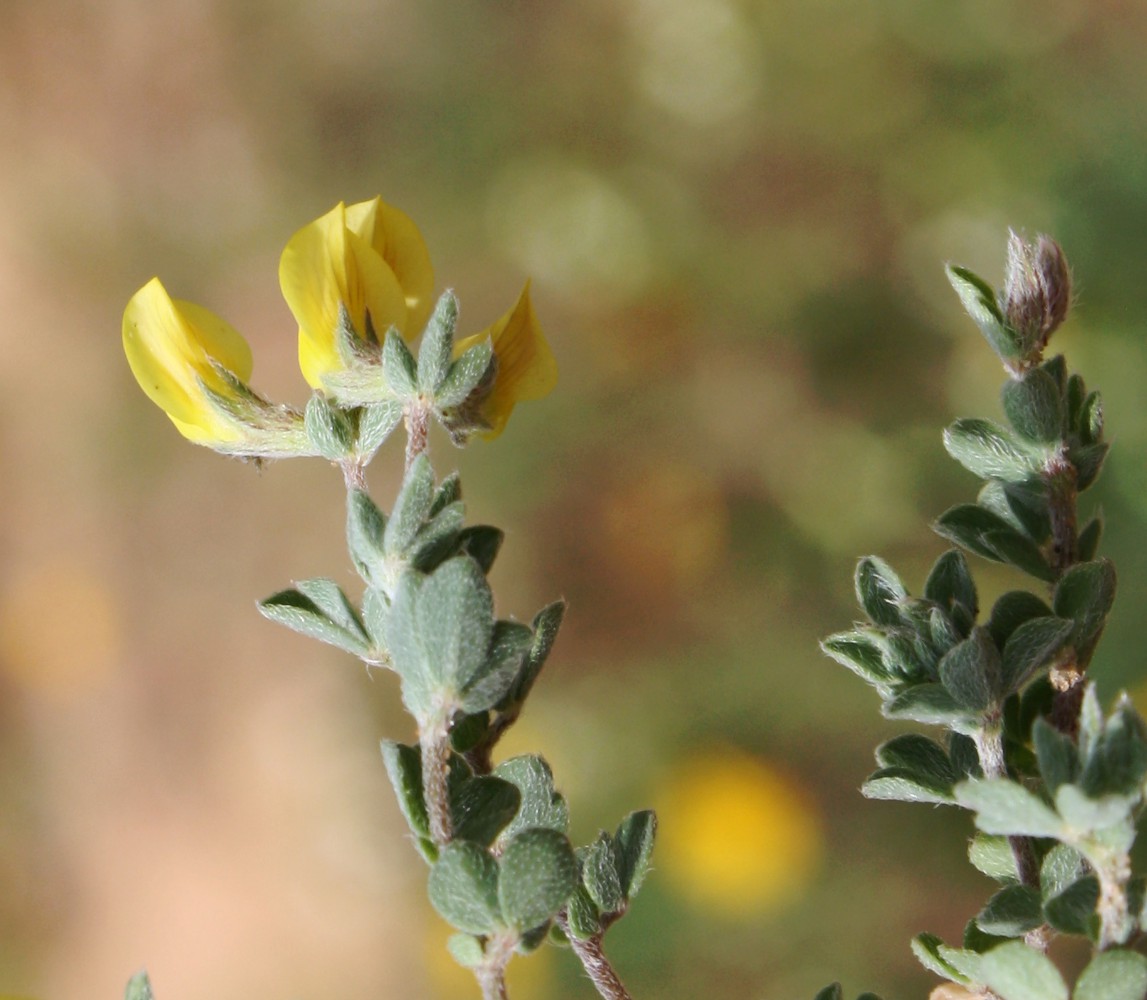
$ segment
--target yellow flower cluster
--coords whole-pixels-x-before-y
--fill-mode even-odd
[[[422,333],[433,310],[434,275],[428,250],[415,224],[402,212],[377,198],[347,206],[342,203],[292,236],[282,254],[279,271],[282,293],[299,327],[299,366],[308,384],[337,403],[346,373],[357,366],[378,364],[379,344],[391,330],[408,343]],[[303,434],[301,413],[268,403],[248,388],[252,367],[251,351],[243,337],[222,319],[200,306],[171,298],[156,277],[132,296],[123,318],[123,343],[131,369],[146,394],[165,411],[185,438],[221,451],[248,454],[312,454]],[[544,397],[556,383],[556,364],[531,306],[528,282],[514,307],[491,326],[454,344],[455,359],[488,338],[492,349],[491,370],[464,409],[469,430],[492,438],[501,432],[516,402]],[[383,390],[370,402],[384,402]],[[364,403],[356,396],[348,405]]]

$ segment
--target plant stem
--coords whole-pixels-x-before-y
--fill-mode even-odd
[[[361,461],[347,460],[341,463],[341,467],[344,477],[344,482],[348,492],[355,489],[366,492],[365,466]]]
[[[407,406],[404,416],[407,439],[405,458],[405,468],[407,472],[416,458],[428,450],[429,413],[426,407],[417,403],[412,403]]]
[[[568,940],[572,949],[582,964],[588,976],[600,995],[607,1000],[632,1000],[631,996],[603,952],[601,933],[595,935],[588,940],[579,940],[572,932],[569,926],[567,913],[563,909],[555,919]]]
[[[505,969],[512,957],[517,938],[514,934],[491,935],[486,939],[484,951],[485,961],[473,969],[482,992],[483,1000],[509,1000],[505,982]]]
[[[450,809],[448,784],[450,744],[446,712],[440,712],[426,725],[420,728],[419,740],[421,751],[423,792],[428,814],[430,836],[433,842],[441,848],[453,839],[453,827]]]
[[[995,716],[986,718],[974,737],[981,768],[986,779],[1006,778],[1006,767],[1002,737],[1002,726],[997,712]],[[1009,836],[1008,841],[1016,867],[1017,877],[1022,885],[1033,888],[1039,887],[1039,868],[1033,844],[1029,838],[1022,836]],[[1046,941],[1041,948],[1046,949]]]

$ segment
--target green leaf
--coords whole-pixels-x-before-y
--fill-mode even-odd
[[[956,421],[944,431],[944,446],[951,456],[972,473],[983,478],[995,478],[1010,482],[1020,482],[1039,472],[1045,458],[1040,450],[1024,445],[1003,428],[989,421],[977,418],[964,418]]]
[[[969,861],[982,873],[999,882],[1019,881],[1014,854],[1007,837],[977,832],[969,844],[968,853]]]
[[[125,1000],[154,1000],[154,996],[147,972],[144,970],[134,975],[127,984],[125,992]]]
[[[362,459],[369,459],[387,439],[403,418],[403,405],[399,400],[388,399],[378,403],[373,403],[364,407],[360,410],[356,451]]]
[[[435,398],[435,404],[440,412],[458,406],[463,403],[485,378],[490,367],[493,355],[492,345],[488,339],[473,346],[452,362],[446,377],[438,389]]]
[[[347,539],[348,549],[357,571],[366,583],[373,586],[384,582],[385,574],[383,570],[385,559],[383,537],[386,525],[386,517],[364,490],[350,489],[347,496]]]
[[[493,599],[483,573],[469,557],[461,556],[446,561],[427,577],[409,570],[403,576],[391,609],[388,633],[392,662],[403,680],[403,698],[412,714],[422,721],[435,704],[456,700],[486,663],[493,631]]]
[[[1044,923],[1039,893],[1027,886],[1011,885],[997,892],[974,919],[980,930],[990,935],[1013,938],[1019,937]]]
[[[949,549],[936,561],[925,584],[923,596],[939,605],[957,626],[963,636],[967,636],[978,613],[978,599],[976,587],[965,557],[959,549]]]
[[[488,934],[494,932],[503,922],[498,898],[499,866],[491,854],[481,846],[473,842],[456,840],[442,847],[438,860],[431,869],[428,884],[428,894],[431,903],[439,914],[457,929],[472,934]]]
[[[974,779],[958,784],[955,789],[956,800],[965,807],[976,811],[976,827],[988,833],[1010,836],[1061,837],[1064,833],[1064,824],[1052,809],[1024,787],[1013,781],[998,779]]]
[[[1089,796],[1097,797],[1112,794],[1130,796],[1138,792],[1147,773],[1147,728],[1128,698],[1123,695],[1098,738],[1092,742],[1083,763],[1083,772],[1079,783]]]
[[[496,528],[486,525],[474,525],[462,530],[459,537],[459,551],[471,556],[485,573],[489,573],[504,538],[503,532]]]
[[[614,835],[621,888],[627,900],[636,895],[648,872],[652,856],[657,827],[657,816],[649,809],[630,813],[620,823]]]
[[[464,516],[464,505],[459,501],[445,507],[420,527],[409,547],[409,560],[412,567],[421,572],[430,573],[444,560],[458,553],[458,544]]]
[[[997,647],[1003,649],[1011,636],[1020,625],[1035,618],[1051,616],[1052,612],[1046,603],[1032,593],[1025,591],[1011,591],[1002,595],[993,606],[987,627]]]
[[[566,905],[568,923],[571,934],[579,940],[588,940],[602,932],[600,914],[595,904],[590,897],[584,885],[578,884]]]
[[[428,816],[423,795],[422,783],[421,756],[418,748],[390,741],[382,741],[381,748],[387,774],[395,793],[401,811],[415,837],[415,847],[427,862],[432,863],[438,858],[438,850],[430,837]]]
[[[356,610],[337,583],[324,577],[296,582],[296,589],[314,603],[316,607],[334,623],[349,632],[360,636],[364,642],[369,642],[369,637]]]
[[[1043,898],[1048,899],[1057,895],[1078,881],[1085,873],[1087,869],[1086,862],[1076,849],[1066,844],[1060,843],[1053,846],[1043,858],[1040,871],[1040,890]]]
[[[387,649],[386,637],[390,606],[389,600],[383,592],[372,587],[368,587],[364,592],[362,606],[362,616],[364,625],[371,638],[371,644],[374,649],[379,651]]]
[[[496,776],[514,785],[520,793],[520,808],[509,825],[503,830],[501,839],[504,843],[521,831],[531,828],[549,828],[564,834],[568,831],[569,817],[568,805],[563,797],[555,791],[552,773],[544,759],[537,755],[523,755],[503,761],[493,771]]]
[[[945,686],[939,683],[920,683],[907,688],[883,706],[883,714],[889,719],[901,719],[934,724],[947,725],[963,731],[970,721],[970,717],[966,710],[960,706]]]
[[[819,991],[814,1000],[843,1000],[843,995],[842,988],[840,983],[835,983]]]
[[[534,635],[530,628],[520,623],[499,620],[495,624],[486,661],[462,689],[462,708],[468,712],[480,712],[498,705],[516,685],[522,665],[533,643]]]
[[[1051,529],[1047,487],[1042,481],[1030,479],[1022,482],[1002,482],[998,480],[988,480],[977,495],[976,503],[998,515],[1021,534],[1041,546],[1050,535]]]
[[[425,394],[432,397],[438,392],[446,378],[451,363],[454,335],[458,312],[458,304],[453,292],[448,290],[438,300],[421,340],[417,366],[417,378],[419,389]]]
[[[870,556],[859,560],[854,581],[859,602],[872,622],[877,625],[896,626],[902,623],[901,605],[907,598],[907,593],[900,580],[888,564],[878,557]]]
[[[385,335],[382,352],[383,369],[387,383],[396,396],[403,400],[414,397],[418,391],[418,380],[416,363],[401,335],[392,327]]]
[[[504,700],[498,703],[497,708],[504,709],[523,703],[533,686],[551,651],[564,617],[566,606],[564,599],[549,604],[538,612],[531,625],[533,639],[528,651],[522,661],[520,669],[511,689]]]
[[[912,939],[911,946],[913,953],[924,967],[941,977],[965,985],[970,985],[975,977],[967,975],[962,969],[968,969],[970,964],[974,964],[977,956],[971,955],[970,961],[960,961],[964,957],[958,950],[947,947],[939,937],[923,932]],[[951,958],[956,958],[960,967],[952,963]]]
[[[1064,417],[1060,387],[1054,376],[1042,368],[1034,368],[1010,378],[1003,388],[1002,397],[1003,408],[1014,429],[1027,440],[1036,443],[1049,443],[1059,441],[1063,433]]]
[[[1140,797],[1138,789],[1129,794],[1104,794],[1093,798],[1078,785],[1064,784],[1057,789],[1054,797],[1057,809],[1074,836],[1071,842],[1080,843],[1074,838],[1101,831],[1109,831],[1118,825],[1125,825],[1130,833],[1133,813]]]
[[[451,790],[450,805],[456,839],[470,841],[488,847],[514,818],[519,808],[521,796],[516,786],[496,776],[478,776],[461,783]]]
[[[485,956],[480,940],[468,934],[459,933],[451,936],[447,941],[447,949],[458,964],[466,968],[474,968],[482,964]]]
[[[1051,570],[1038,547],[998,514],[975,504],[961,504],[946,510],[932,526],[936,533],[989,560],[1000,562],[1009,562],[1042,580],[1051,580]]]
[[[434,497],[434,478],[429,459],[424,453],[416,458],[407,471],[391,515],[384,532],[384,548],[389,553],[398,556],[404,555],[415,539],[429,513]]]
[[[1068,459],[1076,467],[1076,488],[1078,492],[1082,492],[1093,485],[1101,471],[1109,449],[1109,445],[1105,443],[1096,444],[1074,447],[1068,450]]]
[[[946,271],[949,280],[968,314],[975,322],[996,354],[1005,362],[1017,360],[1023,356],[1024,346],[1018,334],[1009,327],[1000,311],[993,289],[977,275],[963,267],[948,265]]]
[[[549,920],[567,903],[578,881],[578,868],[573,849],[564,835],[552,829],[529,829],[520,832],[508,841],[501,856],[497,892],[502,912],[510,925],[519,930],[529,930]]]
[[[1013,631],[1004,646],[1002,654],[1002,666],[1005,692],[1009,693],[1020,690],[1038,671],[1052,663],[1071,635],[1075,624],[1070,620],[1051,616],[1028,619]]]
[[[316,392],[309,400],[304,410],[304,428],[308,439],[321,456],[332,461],[338,461],[355,456],[358,435],[358,418],[357,411],[343,409]]]
[[[1053,608],[1059,617],[1072,619],[1077,623],[1071,638],[1082,662],[1086,663],[1102,631],[1108,614],[1113,604],[1116,590],[1116,576],[1113,564],[1107,558],[1073,565],[1063,574],[1056,586],[1053,598]]]
[[[259,603],[258,610],[266,617],[304,635],[335,646],[360,657],[370,657],[370,645],[364,629],[360,624],[352,630],[345,628],[341,622],[332,620],[331,616],[310,597],[299,590],[289,589],[275,594]]]
[[[1094,876],[1089,875],[1080,878],[1056,893],[1045,897],[1043,908],[1044,916],[1048,924],[1059,932],[1094,937],[1100,923],[1096,911],[1100,891],[1098,879]]]
[[[1073,996],[1075,1000],[1142,1000],[1147,994],[1147,959],[1141,954],[1123,949],[1111,949],[1095,956],[1077,980]]]
[[[1072,782],[1077,778],[1079,764],[1074,741],[1068,736],[1060,732],[1040,717],[1033,724],[1032,736],[1041,774],[1048,791],[1054,794],[1061,784]]]
[[[906,734],[890,740],[877,749],[876,758],[882,768],[869,777],[862,787],[862,794],[873,799],[927,802],[942,804],[951,802],[951,790],[957,776],[945,751],[935,742],[920,734]]]
[[[1103,407],[1101,397],[1098,392],[1091,392],[1085,400],[1080,411],[1079,426],[1079,433],[1085,443],[1092,444],[1099,442],[1103,437],[1104,420]]]
[[[969,637],[945,653],[939,664],[940,680],[960,707],[974,713],[981,713],[1000,700],[1002,692],[1001,661],[999,652],[993,643],[987,629],[976,626]]]
[[[613,840],[608,834],[601,832],[592,843],[578,852],[582,880],[591,898],[602,913],[610,914],[618,912],[624,908],[626,900],[621,883]]]
[[[1088,562],[1094,560],[1102,536],[1103,526],[1103,519],[1101,513],[1097,513],[1079,533],[1077,541],[1077,554],[1081,562]]]
[[[1068,1000],[1068,988],[1056,967],[1047,956],[1018,941],[1003,944],[984,954],[981,959],[984,984],[997,993],[1002,1000]]]
[[[881,649],[871,636],[862,630],[853,630],[832,635],[821,641],[820,646],[825,653],[837,662],[851,670],[864,680],[880,689],[884,688],[894,677],[885,666]]]

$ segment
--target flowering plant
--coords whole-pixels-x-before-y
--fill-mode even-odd
[[[872,555],[859,561],[854,584],[866,621],[822,641],[824,651],[876,688],[885,716],[943,728],[943,744],[917,732],[898,736],[876,749],[877,769],[862,787],[865,796],[957,807],[971,811],[978,831],[969,848],[969,861],[998,886],[994,894],[968,923],[960,946],[950,946],[933,934],[920,934],[911,945],[920,962],[947,982],[932,993],[934,1000],[1142,1000],[1147,994],[1147,957],[1131,947],[1147,923],[1145,879],[1132,873],[1131,851],[1147,802],[1147,725],[1124,695],[1105,713],[1087,673],[1115,597],[1116,575],[1111,561],[1097,554],[1103,525],[1098,513],[1081,523],[1077,498],[1096,481],[1108,452],[1101,397],[1068,369],[1064,356],[1043,357],[1049,338],[1065,319],[1071,298],[1069,270],[1058,244],[1042,235],[1034,244],[1011,235],[1006,280],[1000,293],[965,267],[948,267],[950,283],[1008,372],[1001,396],[1007,426],[976,418],[956,420],[943,435],[949,455],[986,482],[974,502],[956,505],[939,516],[933,529],[956,546],[936,560],[920,597],[912,597],[889,564]],[[980,599],[965,552],[1015,569],[1039,582],[1041,593],[1017,589],[1004,593],[980,620]],[[1054,938],[1073,936],[1090,942],[1091,956],[1072,989],[1048,952]],[[841,1000],[840,986],[824,989],[817,1000]]]
[[[546,396],[556,381],[556,364],[530,301],[528,284],[513,307],[484,331],[456,340],[457,300],[449,290],[435,300],[430,254],[411,219],[378,199],[336,207],[292,236],[280,260],[280,287],[298,324],[299,366],[313,393],[304,410],[267,401],[250,388],[252,354],[240,333],[203,307],[172,299],[156,278],[133,296],[124,314],[123,341],[130,366],[141,387],[189,440],[227,454],[257,459],[318,455],[341,466],[347,488],[347,543],[365,589],[357,604],[331,579],[303,580],[260,603],[264,616],[400,676],[402,701],[418,726],[417,746],[384,741],[383,762],[419,852],[429,866],[428,891],[432,905],[458,931],[448,944],[455,959],[472,969],[485,999],[506,997],[505,970],[510,958],[553,940],[572,946],[602,997],[629,996],[601,948],[605,930],[624,914],[648,867],[656,823],[651,811],[631,812],[615,829],[576,849],[568,840],[569,810],[543,757],[533,753],[494,763],[495,746],[519,715],[555,641],[565,606],[558,600],[539,611],[530,624],[497,618],[487,575],[501,546],[502,532],[490,525],[466,525],[459,477],[437,478],[429,460],[429,424],[437,420],[456,444],[500,434],[517,402]],[[378,507],[367,491],[365,468],[400,423],[407,436],[404,479],[389,514]],[[128,997],[151,996],[146,974],[129,984]]]

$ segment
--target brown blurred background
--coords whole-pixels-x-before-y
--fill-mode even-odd
[[[472,518],[502,525],[508,538],[494,576],[502,614],[525,618],[559,594],[571,602],[566,629],[508,752],[542,750],[571,801],[577,840],[640,806],[663,813],[656,872],[608,946],[636,997],[806,999],[832,979],[900,997],[923,996],[931,979],[909,956],[908,937],[927,928],[954,940],[991,889],[962,859],[969,824],[938,810],[861,799],[874,744],[892,734],[868,688],[818,654],[817,639],[854,619],[850,579],[855,556],[880,551],[917,591],[942,545],[927,525],[945,506],[971,498],[976,483],[943,455],[939,431],[955,415],[997,415],[1001,373],[945,282],[941,262],[954,258],[999,281],[1007,226],[1056,234],[1076,269],[1080,305],[1056,344],[1104,395],[1116,450],[1087,506],[1102,501],[1121,592],[1095,671],[1107,696],[1141,681],[1137,613],[1147,595],[1147,358],[1142,319],[1147,303],[1147,8],[1131,0],[768,0],[102,0],[3,0],[0,39],[0,506],[0,993],[53,1000],[118,997],[129,974],[146,963],[160,999],[434,1000],[477,995],[449,958],[376,750],[379,738],[410,738],[392,680],[260,619],[254,602],[297,578],[330,574],[349,584],[339,474],[317,460],[250,468],[186,443],[133,384],[118,341],[123,304],[149,277],[226,317],[253,342],[256,386],[274,398],[303,402],[292,320],[277,291],[277,257],[289,234],[336,203],[382,195],[421,224],[442,286],[457,289],[468,334],[510,305],[527,274],[562,373],[554,396],[519,409],[502,439],[459,453],[436,441],[438,471],[461,468]],[[592,996],[570,954],[548,949],[511,967],[514,1000]],[[371,469],[375,495],[388,506],[400,458],[393,447]],[[985,603],[1018,578],[977,564]]]

